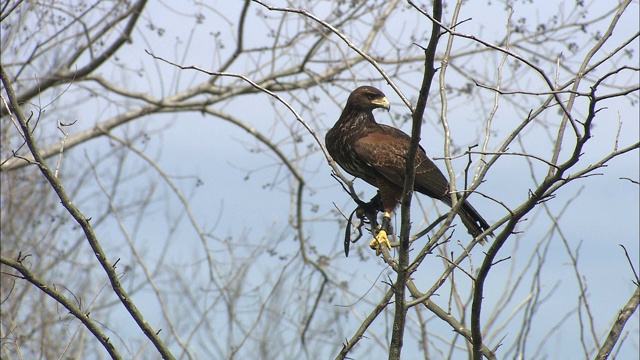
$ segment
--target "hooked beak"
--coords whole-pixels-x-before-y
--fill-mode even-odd
[[[390,109],[390,104],[387,98],[385,97],[381,97],[383,98],[376,99],[371,102],[376,105],[378,105],[376,106],[386,109],[388,112]]]

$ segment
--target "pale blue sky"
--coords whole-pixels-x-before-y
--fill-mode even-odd
[[[134,133],[136,129],[167,129],[151,135],[145,149],[190,198],[191,209],[200,225],[220,236],[255,244],[267,237],[282,256],[293,256],[297,250],[294,231],[287,225],[290,208],[289,179],[284,168],[272,166],[275,158],[268,152],[250,152],[257,142],[242,129],[223,120],[195,112],[151,116],[135,124],[113,131],[119,135]],[[619,244],[625,246],[638,267],[640,230],[638,225],[640,196],[638,185],[619,178],[640,179],[638,150],[610,162],[607,167],[596,171],[602,174],[567,184],[547,206],[555,214],[584,186],[562,217],[562,232],[573,250],[580,246],[579,267],[587,282],[589,298],[598,331],[606,328],[633,291],[632,274]],[[162,37],[145,30],[134,34],[133,43],[125,46],[117,55],[129,69],[144,69],[140,77],[126,77],[113,62],[104,65],[98,72],[108,78],[121,78],[129,88],[159,96],[205,81],[208,76],[192,71],[179,71],[146,55],[145,48],[169,60],[213,70],[218,61],[212,33],[218,32],[229,48],[236,24],[229,24],[202,7],[207,16],[202,24],[192,28],[192,13],[177,14],[161,2],[150,2],[139,25],[142,30],[149,21],[166,29]],[[381,260],[371,254],[366,261],[341,255],[343,229],[335,222],[307,222],[305,230],[319,254],[332,258],[328,272],[350,283],[350,289],[366,299],[337,297],[332,306],[356,303],[345,310],[346,318],[335,334],[335,347],[327,347],[326,357],[334,356],[342,341],[355,332],[362,316],[367,316],[381,296],[379,291],[369,291],[372,286],[382,286],[378,274],[391,275]],[[541,284],[542,297],[556,285],[561,288],[539,309],[542,314],[532,327],[531,337],[538,340],[546,334],[545,322],[554,321],[578,306],[575,277],[563,244],[556,234],[550,241]],[[619,142],[622,148],[639,140],[638,92],[632,107],[627,99],[608,101],[594,123],[594,138],[590,141],[580,162],[588,165],[612,149],[619,118],[623,121]],[[221,109],[269,134],[275,142],[285,142],[290,135],[285,124],[295,127],[306,145],[314,142],[282,105],[272,106],[267,94],[244,96]],[[533,185],[527,164],[520,158],[504,158],[494,167],[479,190],[513,207],[522,202]],[[320,151],[315,153],[303,162],[308,184],[305,206],[318,205],[318,216],[333,210],[333,202],[347,211],[354,205],[330,175],[331,171]],[[167,216],[181,205],[163,186],[158,189],[168,193],[168,200],[152,204],[150,217],[143,219],[135,239],[150,264],[160,251],[156,241],[167,237]],[[449,114],[455,143],[463,148],[483,138],[477,136],[488,110],[461,96],[452,100]],[[493,42],[503,37],[505,16],[502,4],[466,3],[461,18],[474,17],[459,30],[475,34]],[[182,224],[171,237],[171,262],[185,265],[185,277],[192,275],[194,286],[204,286],[196,265],[189,267],[194,258],[201,257],[201,245],[193,230]],[[349,93],[338,87],[329,87],[335,101],[319,90],[313,93],[320,98],[317,112],[299,111],[321,137],[337,118]],[[513,261],[526,262],[534,246],[551,226],[543,214],[533,223],[536,212],[531,213],[532,226],[521,225],[523,232],[503,248],[499,257],[513,256]],[[513,108],[505,97],[496,116],[490,148],[494,149],[526,114]],[[576,353],[575,314],[548,345],[547,358],[564,359]],[[443,157],[442,129],[428,110],[421,143],[431,157]],[[491,314],[494,294],[502,290],[509,272],[518,273],[507,261],[491,271],[487,284],[484,315]],[[550,150],[547,134],[539,123],[525,131],[525,150],[548,159]],[[252,271],[250,287],[261,285],[269,271],[285,267],[286,260],[260,255]],[[559,11],[553,1],[539,1],[534,4],[518,5],[514,19],[524,16],[533,21]],[[114,115],[114,107],[88,108],[78,112],[78,129]],[[474,195],[470,200],[490,223],[506,215],[504,209],[487,199]],[[440,261],[433,257],[415,275],[417,285],[427,288],[442,269]],[[638,30],[638,2],[624,16],[616,35],[623,39]],[[623,358],[632,358],[638,350],[638,314],[634,315],[626,330],[631,331]],[[155,301],[140,296],[136,300],[150,323],[163,323]],[[408,113],[397,95],[384,82],[376,83],[392,102],[391,116]],[[247,29],[260,35],[246,39],[249,47],[268,40],[263,23],[251,23]],[[432,200],[418,195],[413,214],[416,228],[422,224],[419,206],[432,207]],[[417,339],[406,338],[403,357],[409,359],[419,356]],[[420,78],[411,72],[397,83],[409,98],[417,97],[411,86],[403,85]],[[100,140],[83,147],[91,157],[108,149],[108,141]],[[544,91],[542,83],[532,75],[518,84],[533,91]],[[451,63],[478,71],[497,63],[499,56],[488,55],[486,65]],[[216,1],[206,5],[236,17],[229,7],[237,3]],[[515,323],[496,336],[509,344],[519,324]],[[374,189],[358,180],[355,188],[367,199],[374,195]],[[508,306],[505,316],[529,293],[525,285]],[[105,227],[98,230],[103,239],[119,237],[117,228]],[[461,85],[465,80],[449,67],[446,81]],[[399,34],[412,26],[426,26],[415,20],[397,24]],[[374,328],[384,340],[390,325],[379,321]],[[304,273],[295,273],[287,284],[292,287],[304,279]],[[362,86],[373,71],[364,66],[358,84]],[[450,333],[451,329],[435,319],[429,325]],[[390,123],[390,115],[376,111],[378,122]],[[459,173],[467,162],[465,157],[452,163]],[[541,180],[545,169],[535,163],[535,179]],[[438,300],[445,304],[449,285],[440,290]],[[555,110],[542,120],[552,125],[557,119]],[[527,109],[537,107],[542,98],[521,105]],[[638,65],[638,43],[629,65]],[[127,324],[126,316],[114,311],[113,318]],[[480,263],[483,249],[474,249],[474,260]],[[243,64],[228,71],[240,72],[254,64]],[[117,250],[118,240],[110,251],[113,257],[123,256]],[[140,180],[142,184],[157,177],[151,172]],[[469,47],[469,41],[458,39],[456,46]],[[85,155],[78,148],[74,159],[82,161]],[[439,100],[434,90],[432,100],[439,110]],[[458,230],[456,240],[465,241],[463,231]],[[132,170],[141,164],[132,156]],[[283,94],[283,98],[296,106],[293,98]],[[462,279],[460,287],[469,286],[467,279]],[[363,246],[369,241],[363,238],[356,246]],[[435,163],[445,172],[443,160]],[[510,150],[522,151],[515,142]],[[195,187],[196,177],[205,183]],[[309,274],[308,282],[319,281]],[[366,356],[355,350],[354,357]],[[438,50],[443,51],[445,36]],[[263,186],[276,181],[275,187]],[[432,210],[428,219],[436,219]],[[458,178],[457,187],[465,185]],[[438,204],[440,212],[447,209]]]

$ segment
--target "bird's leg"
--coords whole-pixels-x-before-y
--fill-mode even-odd
[[[349,253],[350,243],[355,243],[362,235],[362,227],[366,224],[371,224],[372,231],[378,228],[377,215],[378,211],[383,211],[379,193],[368,202],[366,203],[355,200],[358,204],[357,208],[352,212],[348,219],[346,228],[345,229],[344,250],[347,257]],[[354,215],[360,220],[356,227],[358,234],[356,238],[351,239],[351,228],[352,220]]]
[[[360,217],[363,218],[364,216],[368,220],[371,225],[371,229],[377,229],[378,225],[377,219],[377,215],[379,211],[384,211],[383,209],[379,191],[369,202],[359,205],[357,210],[358,212],[358,208],[362,214]]]
[[[373,240],[369,244],[371,248],[376,250],[376,257],[380,254],[383,246],[385,246],[389,249],[391,249],[391,245],[388,237],[388,233],[391,233],[391,222],[390,224],[391,217],[390,213],[385,211],[382,218],[382,224],[376,235]]]

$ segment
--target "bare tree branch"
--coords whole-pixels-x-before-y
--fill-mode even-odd
[[[124,306],[141,329],[158,350],[161,355],[166,359],[173,359],[173,355],[169,351],[157,334],[144,319],[144,318],[123,287],[113,265],[109,262],[103,249],[90,223],[90,219],[84,216],[72,202],[63,186],[48,166],[42,157],[39,152],[39,148],[33,137],[13,89],[10,79],[4,69],[4,66],[0,64],[0,75],[9,101],[10,109],[21,127],[25,137],[26,142],[35,161],[43,175],[47,180],[55,191],[65,208],[82,229],[97,259],[108,276],[112,286],[115,292]]]
[[[606,339],[600,348],[598,353],[595,358],[597,360],[603,360],[608,358],[617,342],[624,328],[626,323],[637,309],[640,303],[640,287],[636,287],[635,291],[629,300],[620,311]]]
[[[113,359],[124,359],[114,346],[107,335],[102,331],[96,322],[89,317],[89,312],[84,311],[63,295],[51,287],[44,281],[33,274],[22,262],[25,257],[13,260],[0,255],[0,262],[18,271],[24,278],[24,279],[32,284],[63,306],[88,329],[101,344]],[[7,273],[3,276],[9,276]]]

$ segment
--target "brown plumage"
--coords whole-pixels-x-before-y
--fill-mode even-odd
[[[389,214],[395,209],[401,199],[406,167],[406,156],[410,142],[410,136],[395,128],[377,123],[371,111],[377,108],[390,109],[389,103],[382,91],[370,86],[361,86],[352,92],[339,119],[326,135],[325,141],[328,152],[339,165],[350,174],[367,182],[379,190],[384,211]],[[421,193],[441,201],[451,207],[452,201],[449,191],[449,183],[442,173],[427,156],[424,150],[421,146],[416,156],[415,190]],[[465,200],[460,209],[459,215],[470,234],[476,237],[489,228],[488,224],[472,206]]]

